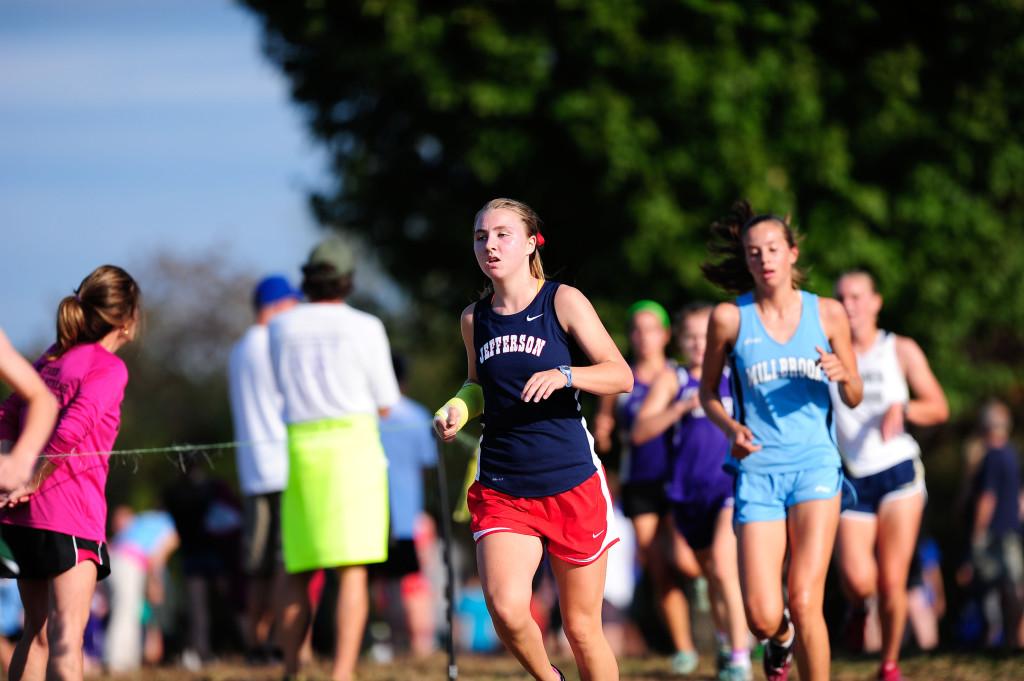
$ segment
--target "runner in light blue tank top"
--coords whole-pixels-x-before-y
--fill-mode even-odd
[[[793,336],[784,344],[779,343],[766,330],[757,312],[753,292],[739,296],[736,301],[740,316],[739,333],[731,353],[736,419],[754,433],[762,449],[740,460],[729,456],[727,465],[742,471],[770,473],[788,473],[814,468],[838,469],[840,465],[828,380],[819,363],[818,346],[831,353],[831,347],[821,324],[818,296],[801,290],[801,311],[799,324]]]
[[[728,463],[737,472],[734,515],[742,589],[749,629],[767,642],[763,662],[767,681],[787,681],[794,651],[803,681],[824,681],[830,677],[830,648],[822,608],[825,580],[838,525],[842,478],[831,410],[830,381],[845,404],[856,407],[863,395],[845,312],[838,302],[801,291],[797,239],[786,218],[754,214],[746,202],[736,204],[729,216],[712,225],[711,259],[702,269],[709,280],[728,291],[740,294],[734,303],[719,304],[711,315],[699,396],[707,414],[726,434],[732,444]],[[731,364],[735,410],[731,414],[725,409],[719,387],[727,359]],[[788,590],[782,590],[783,567],[789,552]],[[788,592],[792,621],[784,604]]]

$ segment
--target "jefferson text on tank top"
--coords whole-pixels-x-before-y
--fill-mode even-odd
[[[875,343],[865,352],[857,355],[858,368],[864,387],[862,402],[853,410],[842,403],[836,386],[831,386],[833,404],[835,409],[838,441],[844,464],[851,474],[857,478],[872,475],[920,455],[920,447],[911,435],[902,433],[884,442],[881,437],[881,424],[884,414],[892,404],[905,404],[909,399],[909,389],[896,353],[896,335],[878,329]]]
[[[620,468],[620,479],[623,484],[629,483],[650,482],[665,480],[668,468],[668,449],[671,432],[666,432],[638,445],[631,443],[631,431],[643,402],[650,390],[651,385],[637,380],[634,368],[634,386],[632,392],[620,394],[616,401],[616,423],[621,445],[622,457]]]
[[[668,480],[666,484],[666,493],[669,499],[677,503],[694,502],[713,498],[732,489],[735,477],[722,468],[730,448],[728,440],[722,432],[707,416],[702,406],[698,405],[678,422],[672,431]],[[700,381],[684,368],[680,366],[677,370],[679,387],[675,400],[687,400],[698,394]],[[731,371],[726,366],[719,387],[719,393],[726,411],[733,408],[730,385]]]
[[[833,414],[828,380],[820,366],[816,345],[830,353],[830,346],[820,320],[818,296],[800,290],[802,310],[799,324],[793,336],[786,343],[779,343],[768,334],[758,314],[752,293],[743,294],[735,300],[740,312],[739,333],[730,356],[736,419],[752,431],[755,443],[761,445],[761,449],[738,461],[729,456],[728,465],[742,471],[765,473],[793,472],[819,467],[840,467],[840,460],[835,439]]]
[[[477,301],[473,311],[474,341],[477,375],[484,392],[483,430],[477,480],[484,486],[518,497],[537,497],[557,494],[575,487],[596,473],[598,463],[592,440],[582,416],[578,389],[557,389],[549,398],[538,403],[521,401],[521,393],[528,379],[537,372],[580,363],[572,360],[580,355],[558,321],[553,300],[560,283],[546,280],[532,302],[521,312],[504,316],[493,312],[490,298]]]

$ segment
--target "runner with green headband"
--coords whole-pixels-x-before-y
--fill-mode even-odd
[[[669,315],[663,306],[652,300],[640,300],[629,307],[631,357],[634,385],[632,393],[601,399],[595,421],[595,439],[598,452],[605,455],[611,450],[613,433],[619,433],[622,454],[619,469],[622,486],[622,506],[624,514],[632,520],[636,537],[638,557],[654,584],[658,608],[662,615],[676,651],[672,660],[672,670],[683,675],[697,669],[698,660],[690,626],[688,603],[675,574],[678,570],[688,577],[700,575],[700,569],[693,552],[673,527],[665,486],[669,469],[669,432],[645,439],[632,437],[633,423],[653,381],[668,368],[675,364],[666,358],[666,348],[671,336]]]

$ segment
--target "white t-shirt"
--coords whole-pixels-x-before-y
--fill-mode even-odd
[[[902,433],[884,442],[881,436],[881,425],[884,414],[894,404],[905,404],[911,395],[896,353],[896,335],[878,329],[875,344],[865,352],[857,355],[858,370],[863,382],[863,399],[856,408],[851,409],[841,401],[836,383],[829,383],[835,409],[838,443],[845,465],[851,474],[859,478],[877,473],[920,455],[920,447],[911,435]]]
[[[388,339],[383,324],[378,318],[344,304],[330,303],[305,303],[275,317],[270,324],[270,355],[278,386],[284,398],[284,416],[286,423],[302,423],[359,414],[376,414],[379,408],[390,407],[398,402],[400,395],[392,366]]]
[[[286,485],[288,462],[285,425],[283,419],[283,400],[277,386],[270,361],[268,329],[265,325],[251,326],[232,349],[229,359],[229,393],[236,441],[241,442],[236,451],[238,475],[243,494],[250,495],[282,491]]]

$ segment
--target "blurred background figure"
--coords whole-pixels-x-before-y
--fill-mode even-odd
[[[460,650],[470,653],[496,653],[503,648],[490,616],[479,577],[476,571],[468,571],[460,588],[454,610],[454,633],[457,646]]]
[[[296,306],[301,296],[283,275],[273,275],[262,278],[252,294],[256,320],[233,347],[229,358],[228,383],[235,440],[239,443],[235,454],[243,507],[243,566],[247,578],[245,627],[244,632],[248,659],[253,662],[266,661],[272,654],[271,633],[279,606],[276,601],[283,589],[280,512],[281,494],[287,481],[287,435],[283,417],[283,399],[276,384],[270,358],[268,324],[274,317]]]
[[[700,575],[699,563],[687,543],[673,528],[666,488],[669,471],[669,453],[674,421],[664,423],[662,428],[638,432],[634,426],[640,409],[656,378],[675,363],[666,357],[666,348],[671,338],[669,315],[662,305],[652,300],[639,300],[629,308],[630,365],[634,376],[633,392],[600,399],[594,427],[595,446],[599,454],[605,456],[612,450],[612,435],[618,433],[621,446],[620,474],[622,510],[633,524],[638,559],[653,587],[655,604],[663,620],[674,651],[672,666],[675,673],[688,674],[697,668],[698,658],[691,630],[689,607],[676,568],[687,578]]]
[[[190,455],[181,461],[182,473],[164,492],[164,506],[172,517],[180,540],[181,566],[185,581],[187,633],[182,659],[184,666],[193,671],[212,660],[215,646],[232,646],[240,644],[242,626],[239,620],[241,608],[240,551],[242,519],[241,504],[227,482],[208,473],[204,462]]]
[[[170,514],[160,510],[147,511],[137,514],[128,506],[118,506],[112,515],[111,576],[108,586],[109,594],[109,618],[104,639],[104,658],[107,668],[114,673],[138,669],[144,660],[144,650],[150,649],[152,656],[145,661],[159,662],[162,655],[162,633],[159,619],[153,611],[165,603],[165,573],[167,562],[179,545],[179,537]]]
[[[300,647],[311,622],[307,586],[316,569],[335,569],[339,582],[332,678],[336,681],[350,681],[357,663],[369,608],[367,565],[386,561],[388,532],[387,463],[381,443],[378,419],[387,415],[400,396],[390,357],[390,346],[385,328],[380,319],[346,304],[353,288],[357,256],[351,243],[337,236],[325,239],[311,253],[303,266],[302,289],[309,302],[275,318],[270,326],[270,349],[275,378],[283,397],[288,436],[289,474],[281,505],[283,558],[288,577],[282,614],[282,638],[286,676],[298,674]]]
[[[666,494],[671,503],[674,530],[695,554],[704,577],[715,627],[717,677],[724,681],[748,681],[751,675],[749,637],[738,575],[736,537],[732,524],[735,478],[724,467],[729,444],[724,434],[706,415],[698,399],[711,305],[697,301],[682,308],[678,317],[677,340],[686,365],[666,369],[654,381],[637,415],[633,431],[634,437],[666,432],[672,434]],[[731,372],[726,368],[718,386],[726,410],[732,410]]]
[[[438,452],[432,428],[432,415],[425,407],[406,396],[407,361],[402,355],[392,354],[392,362],[401,396],[388,415],[380,420],[381,439],[388,462],[389,503],[391,529],[387,562],[374,567],[373,575],[381,578],[384,606],[392,632],[401,632],[391,640],[400,650],[407,648],[415,657],[432,653],[436,646],[434,609],[431,585],[423,571],[434,545],[433,520],[424,513],[424,469],[436,467]]]
[[[881,663],[877,677],[884,681],[898,681],[902,678],[898,663],[907,617],[907,582],[925,506],[926,492],[920,444],[906,431],[907,425],[935,426],[948,420],[949,410],[945,395],[919,345],[914,340],[878,328],[878,319],[884,301],[871,274],[865,270],[850,270],[839,277],[834,290],[847,315],[858,366],[864,385],[864,400],[853,409],[842,401],[838,385],[830,384],[837,433],[845,473],[856,494],[856,503],[842,511],[836,543],[843,589],[849,601],[848,645],[857,653],[865,648],[865,627],[872,600],[877,599],[881,639]]]
[[[941,556],[938,544],[933,537],[922,536],[919,542],[908,580],[908,623],[916,645],[921,651],[931,651],[938,647],[940,639],[940,623],[946,612],[946,596],[941,567]]]
[[[1001,645],[1013,648],[1021,648],[1022,581],[1024,577],[1024,560],[1021,544],[1019,453],[1009,440],[1012,429],[1012,416],[1007,406],[999,400],[991,400],[982,407],[980,422],[985,452],[973,481],[969,512],[971,519],[969,539],[970,554],[957,572],[957,580],[960,586],[970,589],[971,594],[982,608],[986,625],[985,644],[990,647]]]
[[[21,635],[23,627],[24,615],[16,580],[4,578],[0,580],[0,665],[4,670],[8,668],[16,641]]]
[[[635,655],[645,652],[646,647],[636,625],[630,617],[630,609],[635,594],[637,559],[636,540],[632,524],[622,511],[619,501],[620,489],[617,475],[609,472],[607,476],[609,490],[615,503],[613,507],[614,516],[609,529],[620,537],[620,541],[610,548],[604,593],[602,616],[606,637],[616,656]]]

